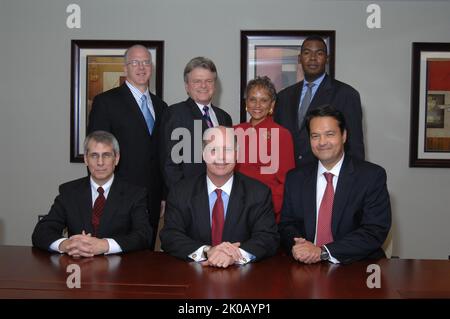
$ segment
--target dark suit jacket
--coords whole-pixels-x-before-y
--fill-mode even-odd
[[[175,104],[168,108],[163,117],[161,132],[161,162],[163,175],[166,185],[169,189],[183,178],[187,178],[195,176],[205,172],[206,168],[202,158],[202,139],[203,133],[208,127],[206,123],[203,119],[202,114],[197,105],[190,97],[186,101]],[[171,140],[172,131],[177,128],[183,128],[188,130],[190,134],[190,141],[189,138],[187,146],[190,146],[190,154],[188,162],[175,163],[172,158],[171,154],[172,148],[185,138],[176,136],[176,140]],[[217,107],[212,106],[220,125],[232,127],[232,120],[228,113]],[[201,124],[196,131],[194,128],[194,120],[199,120]]]
[[[263,184],[242,174],[235,173],[227,210],[223,233],[223,241],[240,242],[242,249],[252,254],[256,257],[255,261],[275,254],[279,244],[279,238],[272,205],[270,189]],[[191,179],[185,179],[175,186],[169,193],[166,209],[164,227],[160,235],[163,250],[179,258],[188,259],[188,255],[192,253],[203,245],[211,245],[211,227],[209,201],[207,192],[206,173]]]
[[[308,110],[314,109],[325,104],[330,104],[343,113],[346,121],[347,132],[346,153],[364,161],[364,143],[362,127],[362,111],[359,93],[352,87],[342,82],[332,79],[327,74],[322,81],[313,98]],[[297,118],[303,82],[302,81],[286,88],[278,93],[274,116],[275,122],[287,128],[291,133],[293,138],[295,151],[296,165],[298,167],[317,161],[311,150],[310,142],[308,133],[304,124],[299,129]]]
[[[146,201],[146,190],[128,183],[115,176],[113,183],[109,192],[99,226],[97,238],[112,238],[119,244],[123,252],[149,248],[152,237],[152,231],[148,219]],[[60,185],[58,194],[48,214],[37,223],[32,236],[33,245],[43,249],[48,250],[51,244],[62,237],[63,228],[67,227],[69,237],[77,234],[81,234],[83,230],[87,233],[94,233],[91,221],[93,207],[90,180],[89,176]]]
[[[120,146],[120,161],[115,173],[133,184],[147,188],[148,192],[148,206],[151,225],[156,231],[159,220],[160,206],[164,186],[160,170],[158,150],[159,133],[161,122],[161,116],[168,105],[155,95],[150,94],[155,113],[155,123],[152,135],[149,134],[144,117],[128,86],[124,84],[118,87],[98,95],[94,98],[92,109],[89,116],[88,131],[103,130],[110,132],[117,138]]]
[[[385,170],[379,166],[368,162],[356,160],[345,154],[344,162],[340,171],[334,199],[332,218],[332,231],[334,242],[326,245],[332,255],[342,263],[348,263],[366,258],[378,258],[386,256],[381,248],[391,227],[391,212],[389,195],[387,190]],[[314,243],[316,222],[316,202],[317,162],[304,167],[295,169],[288,174],[285,185],[284,200],[279,227],[282,243],[290,253],[294,242],[293,237],[302,237]]]

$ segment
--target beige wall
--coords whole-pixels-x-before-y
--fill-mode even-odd
[[[165,41],[164,86],[164,98],[170,104],[185,98],[182,77],[183,66],[192,56],[205,55],[215,60],[219,71],[221,91],[217,102],[231,114],[236,124],[239,119],[240,55],[240,31],[253,29],[336,30],[336,77],[353,85],[361,94],[363,103],[366,149],[368,159],[386,167],[393,210],[393,254],[406,258],[446,258],[450,253],[450,195],[450,169],[408,168],[410,106],[411,42],[418,41],[450,42],[450,3],[446,1],[374,1],[381,6],[382,29],[370,30],[365,26],[367,1],[235,0],[174,0],[158,1],[154,0],[126,1],[111,0],[83,1],[19,0],[14,1],[0,0],[0,236],[0,244],[31,245],[30,235],[37,220],[37,213],[47,213],[60,183],[82,176],[86,172],[82,165],[69,163],[70,39],[144,39]],[[66,7],[70,2],[81,5],[82,28],[70,30],[66,26]]]

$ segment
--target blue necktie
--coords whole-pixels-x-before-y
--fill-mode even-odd
[[[307,90],[299,108],[298,113],[298,126],[301,131],[302,127],[306,113],[307,113],[312,97],[312,88],[315,84],[311,82],[306,84],[307,88]]]
[[[145,119],[150,135],[152,134],[152,132],[154,125],[154,119],[148,107],[147,102],[147,97],[144,93],[141,98],[141,103],[140,107]]]

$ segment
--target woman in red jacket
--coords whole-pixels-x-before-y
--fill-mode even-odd
[[[245,93],[246,99],[246,110],[251,116],[250,121],[235,126],[235,130],[238,140],[238,158],[236,168],[237,171],[262,182],[271,188],[276,221],[278,223],[280,219],[280,213],[282,205],[284,186],[286,174],[289,170],[295,167],[293,144],[291,135],[289,131],[273,121],[272,116],[276,98],[276,91],[274,86],[269,77],[265,76],[256,78],[248,82]]]

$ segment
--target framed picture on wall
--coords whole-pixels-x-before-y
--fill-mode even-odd
[[[135,44],[140,44],[147,47],[152,56],[152,75],[150,81],[149,91],[162,98],[163,92],[163,71],[164,41],[130,40],[71,40],[71,104],[70,108],[71,120],[71,124],[70,162],[83,162],[83,142],[86,135],[89,113],[92,106],[93,98],[97,95],[108,90],[121,85],[125,81],[124,64],[123,56],[127,48]]]
[[[411,118],[410,131],[410,156],[409,163],[410,167],[450,167],[450,43],[424,43],[414,42],[412,46]]]
[[[303,71],[299,60],[299,56],[303,40],[312,35],[318,35],[322,37],[327,45],[329,58],[326,68],[327,73],[334,78],[335,62],[335,31],[329,30],[310,30],[306,31],[296,30],[273,30],[269,31],[251,30],[252,31],[244,30],[241,33],[241,80],[240,99],[241,103],[240,116],[241,122],[247,121],[247,115],[245,109],[245,102],[244,95],[247,82],[257,76],[268,76],[274,84],[277,92],[284,88],[297,82],[303,80]]]

